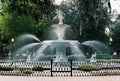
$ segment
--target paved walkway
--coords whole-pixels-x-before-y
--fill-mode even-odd
[[[120,81],[120,76],[99,76],[85,77],[30,77],[16,76],[0,76],[0,81]]]

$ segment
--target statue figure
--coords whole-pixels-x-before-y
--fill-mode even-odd
[[[96,52],[93,54],[92,54],[90,62],[97,62],[96,57]]]
[[[64,19],[62,11],[59,9],[57,12],[58,20],[59,18],[59,23],[60,25],[63,24],[63,19]]]
[[[26,62],[31,62],[31,54],[29,53],[27,54],[27,58]]]

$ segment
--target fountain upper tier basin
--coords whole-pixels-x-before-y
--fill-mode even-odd
[[[63,40],[65,35],[66,29],[71,27],[69,26],[71,25],[63,24],[55,24],[51,26],[55,28],[53,29],[58,39],[59,40]]]
[[[69,43],[73,42],[76,43],[80,43],[76,40],[46,40],[41,43],[53,43],[51,42],[56,43]]]
[[[67,28],[65,27],[70,27],[70,25],[64,24],[55,24],[51,26],[54,27],[58,27],[65,28],[63,27]]]

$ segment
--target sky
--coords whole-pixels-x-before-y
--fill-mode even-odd
[[[112,11],[113,10],[115,10],[115,8],[120,15],[120,0],[110,0],[111,2]]]
[[[55,0],[55,4],[60,5],[60,3],[63,1],[61,0]]]

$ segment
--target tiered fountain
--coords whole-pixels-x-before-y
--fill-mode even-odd
[[[102,51],[100,52],[104,51],[102,49],[106,50],[106,51],[108,50],[105,45],[97,41],[88,41],[84,42],[81,44],[76,40],[64,40],[65,30],[70,27],[70,25],[64,24],[63,23],[63,16],[61,10],[58,10],[58,12],[57,16],[59,20],[59,23],[57,24],[52,25],[52,26],[54,29],[54,31],[57,36],[58,40],[48,40],[41,42],[36,37],[32,35],[24,35],[19,38],[15,45],[16,45],[16,46],[21,44],[22,46],[18,49],[14,51],[14,55],[15,54],[13,58],[18,61],[18,60],[21,61],[25,60],[26,58],[26,61],[47,61],[53,59],[53,61],[58,62],[67,62],[68,60],[79,61],[85,61],[86,59],[86,58],[81,48],[83,45],[94,48],[97,51]],[[27,44],[25,44],[26,42],[24,41],[27,41]],[[20,42],[25,42],[23,43]],[[33,41],[30,41],[31,40]],[[23,58],[24,56],[24,59]]]

